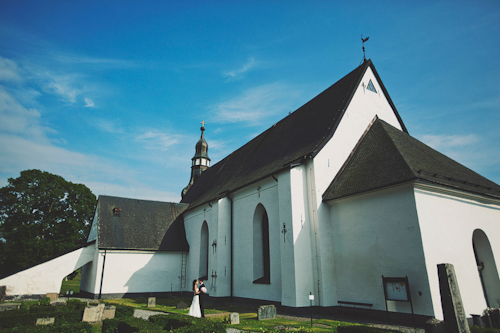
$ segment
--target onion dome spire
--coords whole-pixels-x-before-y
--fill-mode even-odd
[[[202,172],[209,168],[210,164],[210,159],[208,156],[208,145],[204,137],[205,125],[206,124],[203,120],[201,123],[202,125],[200,129],[201,131],[201,136],[196,144],[195,149],[195,154],[192,159],[191,174],[191,178],[189,183],[183,190],[181,194],[183,198],[184,196],[193,184],[196,179],[200,176]]]

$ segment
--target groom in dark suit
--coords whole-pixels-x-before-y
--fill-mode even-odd
[[[205,317],[204,312],[204,304],[205,298],[206,288],[203,282],[203,279],[200,277],[198,280],[198,289],[200,293],[199,296],[199,301],[201,313],[201,317],[203,318]],[[205,292],[203,291],[204,289],[205,291]]]

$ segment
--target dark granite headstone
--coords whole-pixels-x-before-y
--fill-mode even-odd
[[[438,273],[442,305],[445,327],[445,331],[449,333],[470,333],[468,324],[462,302],[459,288],[454,269],[453,264],[438,264]]]
[[[187,309],[187,305],[186,303],[181,301],[181,302],[178,303],[176,307],[177,309],[181,309],[182,310]]]
[[[264,306],[260,306],[258,310],[258,320],[276,319],[276,309],[274,305],[262,305]]]

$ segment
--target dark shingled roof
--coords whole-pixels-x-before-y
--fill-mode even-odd
[[[500,186],[444,155],[431,148],[414,138],[377,118],[359,143],[349,158],[323,195],[323,200],[327,201],[389,186],[416,180],[494,198],[500,198]]]
[[[98,205],[98,247],[102,249],[158,250],[163,251],[190,251],[186,238],[183,220],[181,215],[188,205],[184,204],[132,199],[107,196],[99,196]],[[120,209],[120,216],[114,216],[113,211],[116,207]]]
[[[190,203],[192,208],[224,196],[229,192],[234,191],[250,184],[271,176],[287,167],[292,163],[308,157],[314,157],[332,137],[352,98],[354,93],[367,69],[371,68],[380,84],[385,95],[399,120],[402,128],[406,130],[400,117],[378,75],[371,61],[368,60],[336,83],[294,112],[219,162],[203,172],[183,198],[181,202]]]

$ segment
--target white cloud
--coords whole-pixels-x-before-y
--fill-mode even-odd
[[[146,184],[137,184],[137,186],[131,185],[130,186],[103,182],[94,182],[90,181],[85,184],[96,196],[101,195],[116,196],[120,197],[167,202],[179,202],[181,198],[180,193],[175,193],[157,190],[149,188]]]
[[[254,58],[250,58],[241,68],[235,70],[229,71],[223,73],[223,76],[231,78],[234,78],[239,77],[244,74],[250,70],[256,65],[256,60],[255,62]]]
[[[48,141],[45,134],[50,130],[40,125],[40,113],[35,109],[27,109],[22,105],[10,94],[1,87],[0,88],[0,133],[9,133],[14,134],[40,142]]]
[[[297,102],[301,97],[301,93],[297,88],[287,85],[279,83],[272,83],[248,89],[239,96],[220,103],[212,108],[212,112],[214,115],[214,121],[218,123],[229,123],[244,122],[250,126],[256,125],[268,117],[280,114],[286,116],[295,106]]]
[[[472,134],[467,135],[423,135],[421,140],[428,145],[439,151],[440,150],[455,147],[461,147],[466,146],[477,143],[479,139],[476,135]]]
[[[9,59],[0,56],[0,81],[8,81],[21,82],[22,78],[19,73],[19,70],[15,62]]]
[[[94,103],[92,99],[88,98],[86,98],[84,99],[86,104],[85,107],[94,107]]]
[[[136,137],[136,140],[143,145],[144,148],[149,149],[153,149],[165,151],[166,150],[180,142],[181,136],[176,134],[169,134],[156,130],[149,130],[144,133]]]

